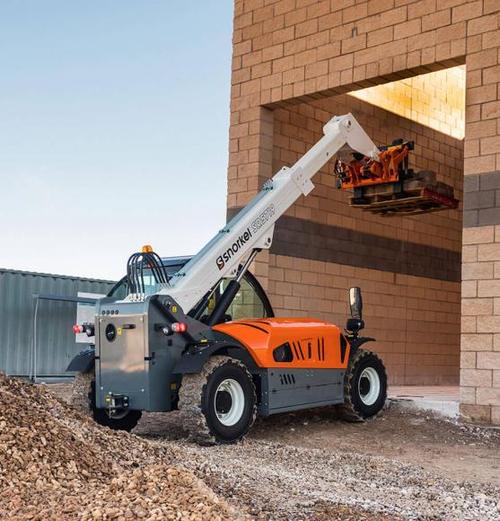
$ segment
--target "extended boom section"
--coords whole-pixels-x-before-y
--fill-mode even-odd
[[[324,136],[300,159],[291,167],[284,167],[269,180],[249,204],[244,208],[177,274],[170,281],[171,287],[161,289],[160,294],[169,294],[186,311],[192,308],[222,277],[235,273],[240,264],[253,250],[268,249],[272,243],[275,222],[290,208],[301,195],[308,195],[314,187],[312,177],[346,144],[356,151],[377,161],[379,150],[350,113],[346,115],[333,117],[323,128]]]

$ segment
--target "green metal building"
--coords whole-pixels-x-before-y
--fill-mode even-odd
[[[83,293],[88,294],[107,294],[115,283],[111,281],[13,270],[0,268],[0,370],[7,374],[41,379],[55,377],[68,376],[65,370],[72,357],[86,345],[77,342],[71,326],[76,322],[78,301],[83,305],[92,305],[92,299],[79,296]]]

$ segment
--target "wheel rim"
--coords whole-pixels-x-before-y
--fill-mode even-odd
[[[218,419],[224,426],[233,426],[240,420],[243,414],[245,403],[245,398],[243,390],[239,382],[233,379],[225,379],[219,384],[214,397],[214,407]]]
[[[363,403],[368,406],[373,405],[377,400],[379,396],[381,387],[380,378],[376,370],[371,367],[367,367],[361,373],[358,384],[358,389],[360,398]]]

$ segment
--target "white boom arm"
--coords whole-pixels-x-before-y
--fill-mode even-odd
[[[170,294],[187,313],[208,292],[213,288],[222,277],[235,274],[243,259],[247,258],[255,249],[269,249],[272,243],[275,223],[301,195],[308,195],[314,187],[311,179],[346,143],[354,150],[377,161],[379,151],[351,113],[343,116],[333,117],[323,128],[324,136],[300,159],[291,168],[283,167],[273,178],[266,182],[261,191],[211,240],[170,280],[170,286],[161,290],[160,294]]]

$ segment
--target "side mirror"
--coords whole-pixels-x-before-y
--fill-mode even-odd
[[[349,291],[349,300],[351,315],[353,318],[362,319],[362,310],[363,306],[361,293],[361,289],[358,287],[352,287]]]

